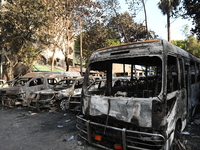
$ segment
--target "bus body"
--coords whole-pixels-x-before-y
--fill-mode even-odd
[[[160,149],[169,150],[173,144],[174,137],[184,129],[188,120],[192,115],[198,102],[200,83],[200,61],[192,55],[170,43],[164,40],[149,40],[115,46],[102,49],[96,51],[91,55],[86,72],[82,92],[81,115],[77,115],[77,121],[76,126],[79,131],[79,136],[93,145],[106,149],[152,149],[150,150]],[[103,86],[99,85],[92,88],[88,88],[90,71],[97,71],[105,75],[106,82]],[[121,65],[122,74],[128,74],[129,79],[126,83],[113,85],[112,83],[117,65]],[[144,76],[137,76],[137,68],[134,66],[140,66],[143,68]],[[126,71],[128,67],[130,71]]]

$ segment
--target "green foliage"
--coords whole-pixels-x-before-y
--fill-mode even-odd
[[[21,61],[25,64],[30,66],[33,62],[34,59],[35,61],[35,56],[31,53],[35,53],[35,49],[34,44],[37,43],[46,43],[47,36],[49,36],[49,34],[45,32],[47,28],[50,23],[49,17],[46,12],[47,7],[45,1],[41,0],[14,0],[16,1],[12,1],[4,3],[3,7],[1,7],[0,21],[1,31],[1,35],[2,39],[0,42],[1,46],[5,48],[5,49],[10,52],[6,54],[8,59],[9,65],[7,69],[13,69],[14,65]],[[27,54],[28,54],[34,57],[31,58],[26,58]]]
[[[121,44],[119,40],[115,39],[108,39],[107,42],[108,47],[109,46],[113,46]]]
[[[167,27],[168,37],[168,41],[171,41],[171,34],[170,27],[171,26],[170,19],[172,15],[173,17],[174,11],[176,11],[178,6],[179,6],[180,2],[180,1],[181,0],[160,0],[158,3],[158,7],[161,11],[163,14],[164,15],[168,16],[167,17]]]
[[[188,42],[186,46],[187,46],[188,51],[197,57],[199,57],[200,59],[200,42],[196,39],[198,38],[196,38],[192,35],[188,37]]]
[[[25,45],[20,51],[18,55],[21,61],[28,66],[32,67],[30,66],[32,65],[34,61],[38,59],[38,55],[39,56],[41,51],[30,44],[31,45]]]
[[[48,23],[48,18],[46,14],[45,13],[45,6],[44,1],[40,0],[36,1],[32,0],[16,0],[13,2],[8,2],[2,7],[1,12],[2,12],[0,16],[1,20],[0,21],[1,31],[2,29],[1,35],[3,39],[1,42],[2,45],[7,44],[4,46],[6,46],[10,49],[13,54],[18,54],[18,53],[23,46],[25,43],[25,46],[27,42],[31,42],[33,43],[39,40],[39,34],[38,34],[41,30],[43,26],[47,26],[49,22]],[[40,35],[45,37],[45,34]]]
[[[172,40],[171,43],[185,50],[187,50],[186,44],[187,42],[187,40]]]
[[[82,59],[86,62],[87,62],[90,56],[95,50],[106,47],[111,46],[118,45],[122,43],[127,43],[147,38],[146,37],[146,32],[145,27],[141,24],[139,24],[135,23],[133,19],[128,12],[124,12],[124,13],[113,16],[111,18],[105,26],[105,24],[98,21],[84,28],[85,31],[82,34],[82,54],[83,58]],[[77,36],[75,46],[77,60],[80,60],[80,54],[79,56],[80,48],[80,36]]]
[[[159,9],[162,11],[163,15],[165,15],[169,13],[171,13],[176,10],[179,4],[180,4],[180,0],[160,0],[158,4]]]
[[[8,64],[4,70],[6,70],[5,74],[7,74],[8,78],[8,79],[12,80],[13,78],[13,74],[14,66],[16,66],[19,61],[24,61],[23,63],[27,64],[28,63],[32,63],[32,61],[24,59],[24,54],[23,56],[24,51],[30,51],[35,49],[34,46],[37,43],[45,43],[46,41],[47,40],[43,37],[47,37],[48,33],[46,30],[47,29],[49,24],[50,24],[50,20],[48,15],[47,12],[46,2],[43,0],[16,0],[12,1],[6,1],[1,5],[0,10],[1,11],[0,18],[0,31],[1,29],[0,36],[1,38],[0,43],[1,47],[6,51],[4,54],[7,60]]]
[[[199,0],[184,0],[183,2],[183,6],[186,11],[187,12],[182,15],[185,18],[192,19],[193,23],[194,26],[195,24],[195,26],[192,30],[193,33],[197,35],[198,39],[200,39],[200,18],[199,20],[200,16],[200,4]]]
[[[128,12],[123,12],[125,13],[122,13],[112,17],[109,22],[107,26],[111,29],[115,31],[118,35],[122,41],[120,41],[126,43],[135,41],[143,39],[147,38],[146,37],[146,28],[141,24],[139,24],[135,23],[133,19]]]
[[[172,43],[177,46],[183,49],[197,57],[200,58],[200,43],[197,38],[196,39],[193,35],[189,35],[191,36],[188,36],[188,38],[184,40],[171,41],[171,43]]]
[[[91,54],[96,50],[104,47],[118,45],[120,44],[119,36],[117,34],[115,30],[108,29],[103,23],[95,22],[94,21],[93,25],[84,32],[82,34],[82,51],[83,61],[87,63],[88,60]],[[76,39],[75,46],[76,56],[78,59],[79,61],[80,54],[79,56],[80,48],[80,34]]]

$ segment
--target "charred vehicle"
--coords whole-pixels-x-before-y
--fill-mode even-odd
[[[87,88],[89,89],[87,90],[91,92],[89,93],[94,93],[98,94],[97,93],[101,95],[103,95],[106,93],[101,93],[102,92],[106,92],[105,88],[106,89],[107,88],[106,85],[107,87],[106,79],[99,79],[97,80],[96,80],[90,84]],[[112,80],[112,87],[117,89],[117,88],[125,86],[129,83],[130,80],[124,77],[113,77]],[[119,92],[115,93],[115,95],[119,95],[124,96],[126,95],[126,92],[117,91]],[[100,93],[98,93],[99,91]]]
[[[81,114],[77,116],[77,121],[76,126],[79,131],[79,136],[93,145],[106,149],[121,149],[125,150],[130,149],[145,149],[152,150],[159,149],[168,150],[177,146],[176,140],[185,127],[187,122],[192,115],[198,102],[199,97],[200,79],[200,60],[183,50],[164,40],[151,40],[149,41],[143,41],[105,48],[96,51],[91,55],[84,79],[82,96],[81,101]],[[89,75],[91,71],[95,71],[104,72],[106,76],[106,86],[96,86],[91,90],[88,86]],[[118,84],[118,86],[113,86],[113,76],[117,66],[121,65],[122,71],[130,76],[130,80],[124,84]],[[140,77],[135,76],[140,70],[136,70],[136,65],[144,67],[144,74]]]
[[[50,89],[43,90],[30,93],[29,97],[28,98],[28,106],[33,108],[37,108],[38,110],[42,108],[49,108],[61,106],[62,109],[65,110],[69,108],[69,104],[77,104],[75,105],[80,104],[80,99],[81,89],[83,81],[83,78],[81,77],[74,77],[76,78],[70,77],[69,76],[63,79],[58,82]],[[71,100],[72,98],[73,100],[73,101]]]
[[[60,106],[63,111],[65,111],[69,109],[73,111],[80,111],[80,107],[82,91],[82,87],[84,80],[84,78],[78,78],[76,79],[68,79],[68,81],[66,81],[68,84],[68,88],[66,90],[62,90],[62,91],[58,93],[58,99],[61,100]],[[102,78],[99,76],[90,76],[88,81],[87,81],[90,88],[94,85],[97,86],[95,85],[99,86],[99,80]]]
[[[4,106],[8,106],[11,107],[17,105],[21,105],[26,106],[28,105],[27,102],[28,97],[31,92],[52,88],[55,84],[65,76],[68,74],[65,72],[31,72],[33,73],[29,73],[19,78],[18,80],[14,81],[13,86],[10,87],[6,89],[6,96],[3,100],[2,98],[2,103]]]
[[[69,109],[76,111],[79,111],[80,109],[80,101],[82,88],[83,82],[83,77],[75,79],[68,79],[63,82],[66,84],[66,88],[60,92],[59,92],[57,96],[58,98],[61,102],[60,101],[60,106],[63,111],[65,111]]]
[[[40,110],[42,108],[49,108],[56,107],[56,100],[55,95],[56,97],[56,92],[52,89],[44,89],[46,90],[35,91],[37,92],[32,92],[30,93],[28,98],[27,101],[28,107],[38,109],[36,110]]]
[[[0,80],[0,101],[6,97],[6,91],[9,87],[13,85],[14,81],[13,79],[13,81],[9,81],[7,82],[4,80]],[[3,104],[3,100],[1,103]]]
[[[1,87],[5,86],[6,82],[5,80],[0,79],[0,87]]]
[[[82,90],[83,78],[79,78],[74,81],[72,86],[69,88],[58,93],[58,99],[61,99],[61,101],[60,105],[61,109],[65,111],[69,109],[75,111],[80,111],[80,107],[81,99]],[[97,78],[90,77],[89,79],[88,88],[89,91],[94,91],[98,88],[97,87],[101,88],[105,88],[106,86],[106,81],[105,79]],[[118,78],[113,80],[113,86],[117,86],[119,82],[120,80],[121,82],[121,84],[126,84],[128,80],[127,79],[119,78]],[[123,80],[124,82],[121,81]],[[118,94],[120,94],[119,92]],[[122,92],[121,94],[123,94]]]

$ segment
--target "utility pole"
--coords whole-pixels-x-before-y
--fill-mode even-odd
[[[167,18],[167,24],[168,38],[169,43],[171,41],[171,37],[170,26],[170,1],[168,0],[168,5]]]
[[[1,46],[0,49],[0,79],[4,78],[3,77],[3,67],[2,63],[3,59],[3,48],[5,47]],[[1,5],[3,5],[4,1],[5,0],[1,0]],[[2,35],[1,36],[1,40],[3,40]],[[0,30],[1,30],[1,29],[0,28]]]
[[[3,77],[3,67],[2,63],[3,59],[2,61],[3,56],[3,52],[1,51],[3,51],[3,47],[1,47],[0,52],[0,79],[4,78]]]
[[[149,39],[148,29],[147,18],[146,9],[145,5],[144,0],[142,0],[142,2],[144,10],[145,18],[146,32],[146,37],[148,41]]]
[[[80,22],[80,72],[82,76],[82,26],[81,28],[82,24],[81,19]]]

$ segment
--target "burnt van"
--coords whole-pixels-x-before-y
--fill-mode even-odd
[[[82,89],[81,108],[81,112],[77,117],[77,121],[76,126],[79,131],[79,136],[90,144],[104,149],[143,150],[166,150],[173,149],[178,146],[177,139],[192,116],[199,101],[200,75],[200,60],[182,49],[164,40],[150,40],[148,41],[142,41],[104,48],[93,52],[90,58],[85,75]],[[88,88],[89,79],[91,71],[97,71],[105,74],[106,84],[99,84],[93,88]],[[129,77],[126,82],[120,83],[115,86],[112,85],[116,72]]]

